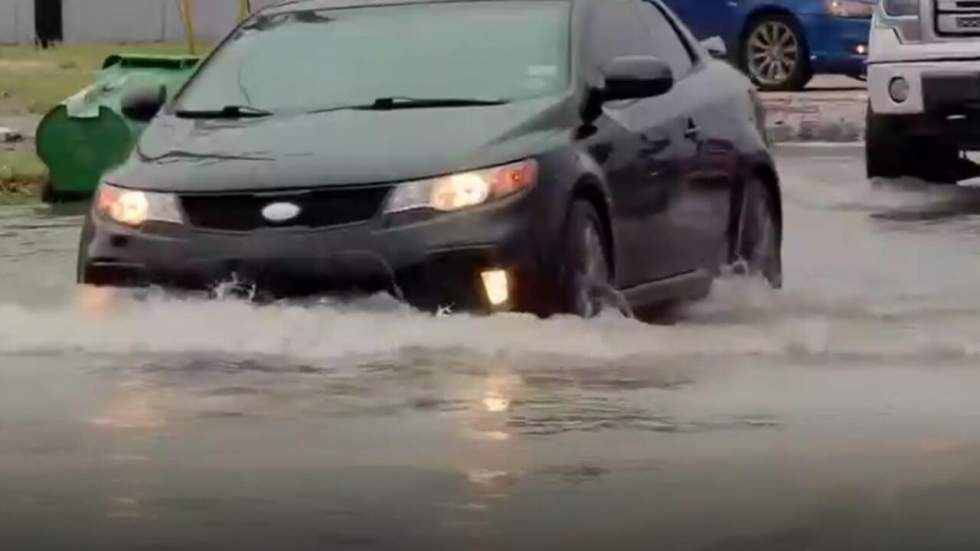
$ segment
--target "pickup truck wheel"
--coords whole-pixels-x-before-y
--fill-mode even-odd
[[[959,180],[964,179],[961,161],[960,152],[956,144],[943,143],[930,140],[926,142],[917,144],[916,150],[919,154],[910,158],[916,167],[912,175],[932,183],[941,184],[956,184]]]
[[[904,175],[908,175],[904,155],[908,151],[907,140],[889,120],[874,113],[869,103],[867,110],[865,147],[866,161],[867,178],[897,178]]]
[[[760,16],[751,22],[743,36],[739,58],[741,67],[758,86],[763,91],[791,91],[803,89],[812,78],[813,72],[809,62],[809,51],[807,41],[801,27],[793,17],[783,14],[773,14]]]
[[[954,184],[960,180],[970,177],[968,165],[972,163],[961,159],[959,148],[955,143],[945,142],[938,138],[930,139],[909,136],[902,127],[886,117],[874,113],[869,105],[867,115],[867,130],[865,143],[867,174],[868,178],[897,178],[905,176],[914,177],[936,184]]]

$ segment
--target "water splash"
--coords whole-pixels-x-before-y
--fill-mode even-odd
[[[217,353],[241,356],[283,356],[312,361],[402,354],[405,350],[462,351],[472,355],[518,357],[541,355],[607,360],[634,358],[656,359],[749,356],[837,356],[883,358],[920,358],[970,357],[980,354],[980,329],[971,312],[938,312],[929,319],[910,324],[904,316],[883,317],[877,312],[846,303],[837,306],[807,304],[796,297],[769,290],[763,282],[744,278],[718,280],[710,299],[682,308],[676,325],[647,325],[609,311],[593,321],[561,316],[545,320],[530,315],[510,314],[479,316],[460,314],[440,316],[417,312],[386,295],[350,302],[323,300],[305,303],[282,302],[259,306],[233,297],[218,301],[176,297],[155,291],[139,296],[123,291],[82,288],[71,306],[40,308],[0,303],[0,353],[59,353],[81,351],[96,354],[171,354]]]

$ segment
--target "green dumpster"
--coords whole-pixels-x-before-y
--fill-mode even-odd
[[[127,92],[140,87],[164,85],[170,98],[186,82],[198,64],[200,58],[191,56],[114,55],[107,58],[95,82],[57,106],[44,117],[38,127],[36,135],[37,154],[49,169],[49,181],[44,190],[43,199],[48,202],[91,196],[105,171],[124,162],[146,125],[129,119],[121,113],[121,101]]]

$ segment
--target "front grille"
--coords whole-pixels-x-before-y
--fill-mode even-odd
[[[936,32],[941,35],[954,36],[975,36],[980,35],[980,0],[936,0],[935,5],[935,18]]]
[[[974,30],[980,28],[980,16],[972,16],[968,17],[961,17],[957,18],[957,24],[958,28],[963,29],[967,29]]]
[[[247,231],[269,227],[293,227],[322,228],[366,221],[377,215],[392,186],[385,185],[322,189],[305,192],[279,193],[249,193],[186,195],[180,197],[182,207],[190,224],[196,228],[229,231]],[[266,219],[261,212],[272,203],[292,203],[300,208],[298,215],[287,221],[273,222]]]

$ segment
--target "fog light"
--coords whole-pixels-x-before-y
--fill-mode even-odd
[[[487,299],[492,306],[500,306],[508,302],[509,298],[509,279],[506,270],[489,270],[481,272],[481,277]]]
[[[890,81],[889,88],[889,94],[892,100],[897,103],[903,103],[908,99],[910,90],[908,81],[902,77],[895,77]]]
[[[83,315],[90,315],[94,317],[103,317],[109,314],[112,306],[113,291],[109,288],[86,285],[78,287],[77,300],[77,306]]]
[[[854,52],[859,55],[863,56],[867,54],[867,46],[864,44],[859,44],[854,47]]]

